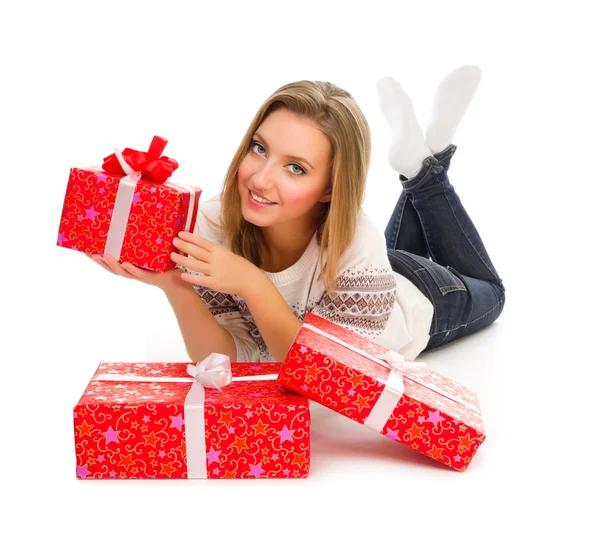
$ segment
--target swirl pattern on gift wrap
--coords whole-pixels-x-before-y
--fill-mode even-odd
[[[464,471],[485,437],[480,413],[456,402],[435,391],[441,389],[463,401],[469,402],[478,408],[477,397],[475,393],[430,369],[426,375],[419,376],[419,383],[405,377],[405,392],[385,425],[381,433],[460,471]],[[327,338],[305,328],[301,328],[283,364],[279,377],[280,383],[360,423],[364,423],[383,390],[389,369]],[[330,333],[354,346],[376,355],[386,354],[387,349],[319,316],[308,317],[311,324]]]
[[[91,381],[74,411],[77,469],[77,478],[187,478],[184,412],[183,403],[190,387],[190,383],[172,383]],[[309,428],[310,419],[307,400],[279,385],[274,381],[235,381],[221,390],[206,390],[205,415],[208,478],[303,477],[308,476],[310,439]],[[141,376],[164,376],[187,377],[185,363],[115,363],[100,365],[96,373],[134,374]],[[282,365],[277,363],[231,364],[234,376],[277,373]]]
[[[184,217],[190,201],[168,182],[159,184],[143,180],[136,184],[134,199],[131,205],[120,260],[142,267],[163,271],[175,268],[175,263],[169,258],[172,250],[172,240],[185,225]],[[120,180],[122,176],[93,169],[72,168],[69,176],[59,228],[58,245],[92,254],[102,254],[104,250]],[[194,207],[197,207],[201,189],[197,188]]]

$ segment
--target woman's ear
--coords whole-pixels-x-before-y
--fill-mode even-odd
[[[332,196],[331,191],[330,189],[327,194],[322,197],[319,201],[322,203],[325,203],[330,201]]]

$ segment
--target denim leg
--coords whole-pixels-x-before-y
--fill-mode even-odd
[[[421,222],[424,238],[432,260],[443,266],[450,266],[460,273],[472,278],[494,282],[503,288],[502,281],[493,265],[480,236],[472,221],[463,206],[459,197],[449,179],[446,170],[434,155],[424,159],[422,168],[417,175],[409,179],[401,174],[401,183]],[[449,160],[456,149],[456,145],[452,144],[443,152],[450,152]]]
[[[503,310],[505,299],[505,289],[476,229],[449,180],[447,174],[451,158],[457,147],[451,143],[444,151],[424,159],[420,172],[411,179],[401,176],[403,190],[397,205],[402,210],[394,212],[386,230],[388,253],[392,269],[406,277],[426,295],[435,307],[430,330],[430,340],[424,352],[474,332],[494,322]],[[410,250],[401,245],[418,244],[420,251]],[[419,222],[420,234],[413,228],[404,224]],[[412,213],[406,211],[409,206],[417,217],[411,221]],[[419,246],[419,236],[423,242]]]
[[[403,187],[398,201],[385,229],[385,236],[388,249],[397,250],[404,250],[421,256],[427,258],[431,257],[428,246],[423,234],[422,225],[418,215],[405,189]],[[451,158],[454,153],[452,146],[448,146],[447,148],[440,152],[433,155],[442,167],[447,171],[450,164]]]
[[[386,227],[385,234],[387,248],[393,250],[403,250],[411,252],[424,257],[429,257],[429,254],[418,215],[413,206],[407,194],[403,189]]]

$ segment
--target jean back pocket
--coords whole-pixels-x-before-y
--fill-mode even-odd
[[[419,268],[416,270],[424,269],[431,277],[438,287],[443,296],[456,291],[466,291],[466,287],[460,278],[458,272],[450,267],[445,267],[419,255],[405,251],[401,251],[402,254],[407,256],[417,264]]]

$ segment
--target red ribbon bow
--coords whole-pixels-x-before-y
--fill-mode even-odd
[[[174,159],[164,156],[160,156],[168,141],[160,136],[154,136],[147,152],[138,151],[126,148],[122,151],[122,155],[126,162],[135,171],[141,172],[142,178],[150,180],[158,183],[166,181],[178,167],[178,163]],[[112,154],[104,158],[102,169],[111,173],[126,174],[114,153]]]

